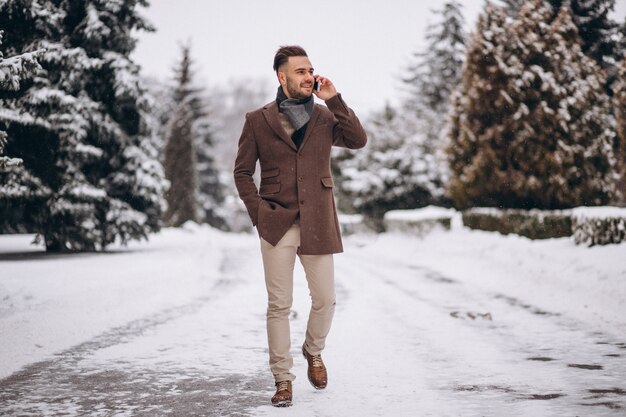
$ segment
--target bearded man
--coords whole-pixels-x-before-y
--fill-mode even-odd
[[[235,182],[238,192],[259,235],[268,298],[267,323],[270,368],[275,380],[276,392],[271,401],[274,406],[288,406],[292,404],[293,359],[290,352],[291,344],[289,315],[292,304],[294,263],[297,255],[304,269],[312,301],[302,353],[308,363],[308,379],[315,389],[325,389],[328,382],[327,370],[321,356],[331,324],[335,308],[334,265],[333,254],[342,252],[343,248],[333,191],[334,184],[331,172],[330,156],[332,145],[353,149],[362,148],[367,142],[366,134],[355,114],[346,104],[330,79],[316,74],[304,49],[298,46],[281,46],[275,54],[273,68],[280,84],[275,101],[247,114],[239,142],[234,171]],[[258,189],[253,180],[257,159],[260,163],[260,184]],[[325,102],[326,106],[314,103],[314,96]]]

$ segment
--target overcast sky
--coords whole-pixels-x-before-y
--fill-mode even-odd
[[[180,58],[179,42],[191,40],[192,55],[195,60],[198,79],[208,87],[225,86],[233,79],[249,79],[251,83],[265,81],[268,86],[268,101],[274,98],[274,86],[278,85],[272,70],[273,56],[278,46],[286,44],[299,44],[306,49],[316,72],[331,79],[351,107],[361,114],[380,108],[387,101],[395,104],[403,86],[397,80],[411,59],[411,54],[424,46],[424,30],[429,21],[434,21],[431,9],[441,7],[443,1],[383,0],[320,0],[305,2],[292,2],[288,0],[150,0],[150,7],[143,10],[143,14],[158,30],[154,33],[138,33],[139,42],[133,57],[142,67],[144,74],[166,79],[172,77],[172,67]],[[482,8],[485,0],[461,0],[466,21],[466,30],[473,30],[475,20]],[[623,21],[626,11],[626,0],[616,0],[617,6],[613,16]]]

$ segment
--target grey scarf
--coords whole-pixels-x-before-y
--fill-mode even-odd
[[[281,86],[278,87],[276,100],[279,107],[279,111],[285,114],[296,131],[306,125],[310,119],[314,106],[314,100],[312,95],[304,99],[291,99],[286,96]]]

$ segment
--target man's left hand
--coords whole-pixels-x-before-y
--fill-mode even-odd
[[[313,92],[320,99],[325,101],[331,98],[337,94],[337,91],[332,81],[327,78],[322,76],[316,75],[315,78],[317,82],[321,84],[321,87],[319,92],[314,89]]]

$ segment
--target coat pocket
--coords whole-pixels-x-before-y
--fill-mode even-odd
[[[334,183],[332,177],[323,177],[322,176],[321,181],[324,187],[329,188],[333,188]]]
[[[274,183],[270,184],[263,184],[260,186],[259,193],[260,195],[271,194],[279,193],[281,184],[279,183]]]

